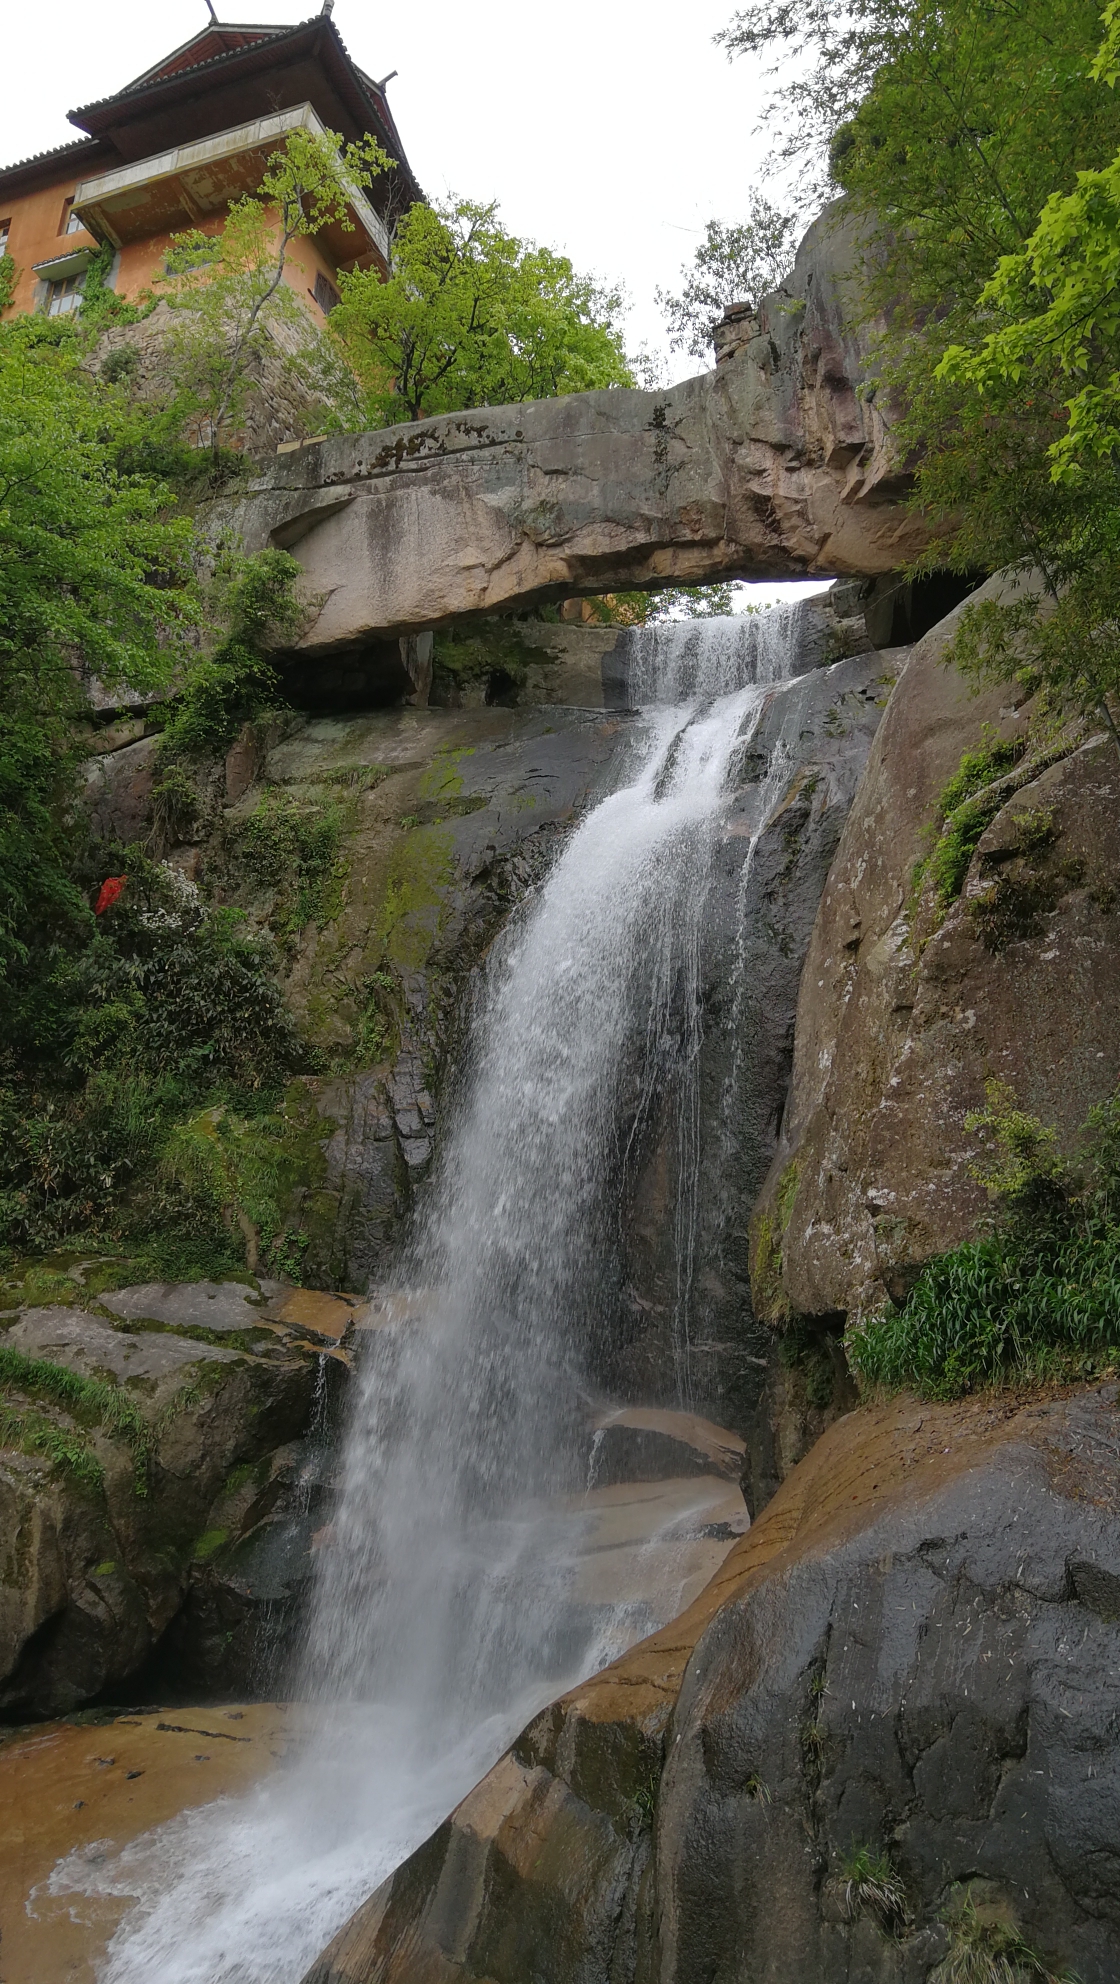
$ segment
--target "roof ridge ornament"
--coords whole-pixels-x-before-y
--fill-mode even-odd
[[[219,25],[214,5],[213,0],[206,0],[206,3],[212,24]]]
[[[335,2],[335,0],[322,0],[321,14],[329,18],[332,15]]]

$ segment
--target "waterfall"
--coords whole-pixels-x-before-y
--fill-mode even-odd
[[[683,621],[661,621],[630,630],[621,641],[631,706],[687,704],[691,699],[725,697],[748,683],[763,685],[785,681],[811,663],[808,654],[801,660],[801,650],[812,646],[809,603],[801,601],[783,609],[764,609],[743,615],[706,617]]]
[[[640,1122],[667,1079],[680,1084],[675,1359],[678,1396],[689,1398],[688,1310],[699,1115],[694,1082],[703,1030],[700,966],[705,897],[732,769],[797,653],[797,608],[751,618],[648,629],[632,642],[631,695],[644,706],[623,783],[573,829],[543,884],[508,924],[480,983],[464,1072],[394,1295],[386,1296],[362,1354],[347,1438],[339,1509],[322,1560],[304,1675],[308,1735],[302,1760],[245,1798],[187,1813],[94,1869],[59,1865],[50,1885],[139,1897],[111,1945],[107,1984],[293,1984],[349,1913],[460,1799],[536,1709],[672,1615],[680,1596],[665,1592],[663,1609],[573,1603],[591,1459],[596,1355],[617,1320],[620,1196]]]

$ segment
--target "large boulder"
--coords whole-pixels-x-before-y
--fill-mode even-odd
[[[909,1399],[854,1412],[827,1432],[683,1617],[542,1714],[443,1826],[360,1909],[308,1974],[304,1984],[679,1984],[747,1976],[766,1984],[919,1984],[970,1935],[1019,1936],[1045,1975],[1069,1965],[1088,1984],[1113,1984],[1120,1909],[1116,1840],[1120,1819],[1120,1550],[1117,1545],[1116,1386],[1063,1396],[924,1407]],[[885,1906],[866,1884],[871,1861],[891,1886]]]
[[[779,1146],[753,1221],[752,1283],[756,1309],[770,1321],[858,1312],[890,1297],[901,1300],[929,1257],[972,1236],[987,1205],[973,1172],[981,1147],[966,1119],[982,1107],[991,1078],[1010,1084],[1023,1108],[1055,1127],[1068,1150],[1091,1105],[1112,1093],[1120,1079],[1120,918],[1116,911],[1120,855],[1120,760],[1108,736],[1032,723],[1022,690],[1006,684],[975,690],[945,659],[960,609],[917,643],[889,702],[825,887],[801,979],[790,1094]],[[939,794],[986,734],[1026,740],[1021,762],[993,793],[1001,802],[972,857],[959,897],[943,912],[913,878],[937,828]],[[999,577],[974,596],[978,600],[1007,592]]]
[[[843,208],[835,205],[808,230],[787,286],[758,304],[738,345],[710,373],[665,391],[613,390],[459,413],[363,435],[334,437],[279,456],[247,493],[214,506],[214,528],[234,528],[249,551],[271,544],[291,548],[303,567],[312,621],[299,646],[310,657],[352,650],[378,637],[408,635],[468,614],[661,582],[894,572],[906,564],[926,541],[921,520],[904,505],[908,482],[870,385],[873,367],[851,288],[863,254],[857,229]]]
[[[156,1285],[97,1298],[74,1285],[69,1300],[0,1314],[0,1713],[8,1717],[65,1713],[144,1669],[198,1586],[211,1590],[223,1555],[248,1539],[278,1538],[277,1519],[299,1500],[289,1479],[310,1465],[300,1443],[311,1422],[323,1355],[321,1334],[272,1319],[283,1307],[252,1285]],[[239,1644],[222,1644],[209,1664],[194,1648],[199,1633],[181,1627],[179,1671],[165,1670],[172,1686],[187,1672],[201,1685],[244,1685],[259,1674],[258,1628],[276,1591],[244,1588]],[[286,1584],[309,1575],[308,1538],[287,1532]],[[274,1588],[281,1572],[275,1561],[265,1569]]]

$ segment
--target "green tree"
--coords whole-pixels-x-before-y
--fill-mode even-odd
[[[774,132],[776,160],[800,167],[802,197],[807,203],[827,192],[829,147],[834,133],[854,114],[879,69],[904,44],[914,6],[902,0],[852,0],[840,7],[831,0],[751,0],[715,38],[731,58],[770,56],[768,77],[775,86],[764,109],[763,124]]]
[[[270,160],[257,192],[232,204],[220,233],[196,229],[174,236],[166,272],[156,283],[178,317],[166,341],[169,366],[177,381],[176,414],[180,420],[192,415],[216,455],[242,422],[256,364],[272,340],[272,323],[294,332],[288,362],[323,399],[353,405],[353,384],[337,359],[337,347],[317,332],[284,276],[293,242],[334,223],[353,229],[348,209],[356,186],[374,179],[393,162],[371,137],[349,146],[333,133],[315,134],[296,129]]]
[[[955,653],[969,668],[999,674],[1026,672],[1058,702],[1114,723],[1108,696],[1119,686],[1110,602],[1120,581],[1110,411],[1113,390],[1115,227],[1120,104],[1108,81],[1108,47],[1093,68],[1101,28],[1097,0],[861,0],[837,17],[815,0],[759,1],[728,30],[728,45],[796,51],[805,66],[784,88],[785,109],[808,107],[806,129],[818,147],[830,130],[830,170],[864,227],[867,247],[862,303],[853,293],[851,307],[881,324],[879,404],[916,469],[915,499],[934,531],[925,566],[1038,568],[1055,611],[1040,623],[1028,603],[967,612]]]
[[[1052,193],[1022,251],[1002,256],[979,298],[979,308],[993,324],[973,346],[950,346],[939,367],[939,377],[964,380],[985,394],[1007,388],[1067,392],[1065,429],[1049,446],[1050,472],[1054,482],[1083,483],[1098,462],[1113,460],[1120,448],[1120,159],[1118,152],[1101,170],[1078,170],[1073,191]],[[1111,0],[1104,15],[1106,34],[1091,71],[1095,80],[1114,90],[1120,77],[1120,0]]]
[[[691,265],[682,266],[683,287],[678,295],[658,289],[655,294],[669,327],[671,347],[710,362],[712,327],[729,304],[745,300],[757,303],[762,295],[779,289],[792,271],[797,218],[782,211],[757,192],[751,196],[747,220],[731,226],[714,219],[707,223],[704,240],[696,250]]]
[[[341,276],[342,300],[329,325],[363,387],[367,418],[378,425],[468,408],[633,383],[618,328],[621,297],[576,274],[568,258],[510,235],[498,222],[496,205],[453,199],[434,205],[415,204],[397,228],[389,278],[384,282],[372,271]]]
[[[0,328],[0,978],[7,977],[65,924],[89,915],[68,874],[76,752],[75,725],[84,710],[87,680],[147,690],[168,680],[194,612],[190,524],[167,516],[168,491],[150,478],[121,471],[117,444],[131,432],[132,415],[121,395],[91,379],[80,363],[80,345],[68,326],[22,317]]]

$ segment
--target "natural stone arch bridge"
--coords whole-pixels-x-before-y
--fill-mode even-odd
[[[217,506],[251,551],[271,544],[290,548],[301,563],[314,616],[298,647],[307,659],[361,649],[375,640],[416,634],[469,614],[508,612],[559,598],[668,583],[889,573],[906,564],[924,542],[920,520],[903,506],[908,484],[868,385],[867,344],[849,324],[853,243],[832,209],[809,229],[788,286],[728,330],[716,371],[664,391],[617,389],[451,415],[371,433],[326,439],[279,455],[239,501]]]

